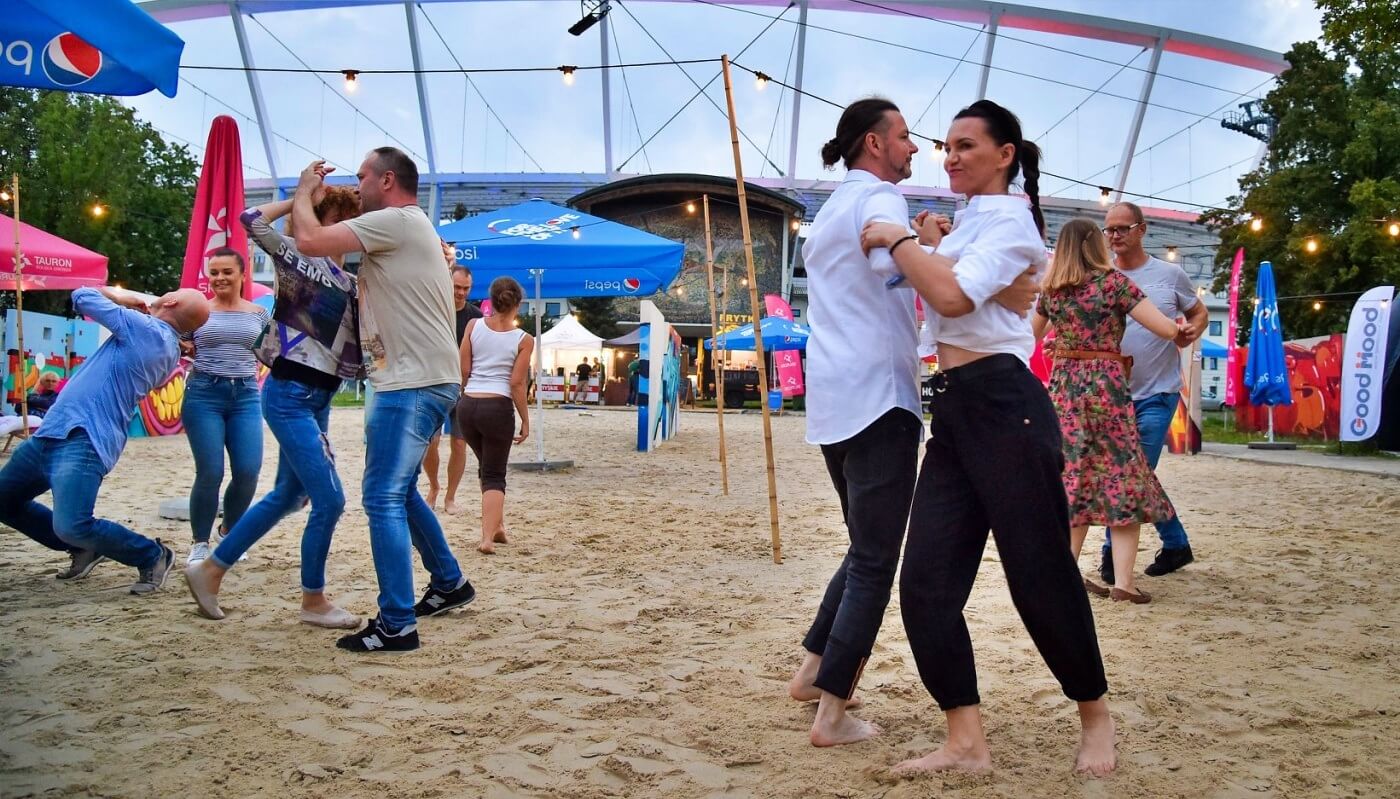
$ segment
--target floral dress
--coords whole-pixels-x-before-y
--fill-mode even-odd
[[[1100,525],[1117,526],[1170,519],[1175,512],[1141,450],[1124,363],[1110,358],[1088,360],[1055,358],[1049,389],[1061,423],[1065,463],[1064,480],[1072,526]],[[1125,275],[1115,270],[1094,273],[1078,287],[1066,287],[1042,294],[1036,310],[1049,321],[1055,332],[1055,349],[1119,353],[1127,315],[1145,296]]]

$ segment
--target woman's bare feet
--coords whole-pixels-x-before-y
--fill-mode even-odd
[[[445,499],[443,508],[445,513],[449,515],[454,515],[458,512],[455,499],[449,496]]]
[[[430,509],[435,508],[439,490],[437,486],[433,485],[429,489],[424,498],[426,503]]]
[[[506,544],[510,543],[509,539],[507,535],[507,529],[502,525],[495,533],[493,537],[493,542],[496,543]]]
[[[851,744],[877,737],[883,731],[878,725],[853,717],[847,713],[847,703],[843,698],[823,691],[818,704],[816,717],[810,732],[810,741],[813,746],[825,747]]]
[[[494,541],[486,541],[484,540],[478,544],[477,549],[480,553],[491,555],[495,554]]]
[[[1082,727],[1081,743],[1076,759],[1075,772],[1094,777],[1104,777],[1116,769],[1115,728],[1105,699],[1101,699],[1091,702],[1082,702],[1078,704]]]
[[[791,698],[800,702],[810,702],[819,700],[823,692],[814,685],[821,662],[821,656],[807,652],[802,663],[791,679],[788,685],[788,693]],[[859,696],[853,696],[847,701],[846,709],[851,710],[859,707],[864,703]]]
[[[187,586],[198,608],[200,615],[212,620],[222,620],[225,616],[218,603],[218,596],[225,571],[207,559],[186,566],[185,571]]]
[[[943,746],[922,757],[904,761],[895,766],[893,770],[896,776],[907,776],[936,771],[956,771],[968,773],[977,773],[990,771],[992,763],[982,726],[979,705],[957,707],[947,712],[948,736]]]

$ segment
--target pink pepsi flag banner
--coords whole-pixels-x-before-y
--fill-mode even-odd
[[[20,247],[22,254],[23,290],[70,290],[87,286],[101,286],[106,284],[108,258],[20,221]],[[0,290],[16,290],[14,268],[15,222],[10,216],[0,216]]]
[[[244,299],[252,299],[251,264],[248,257],[247,233],[238,220],[244,209],[244,192],[240,142],[237,124],[231,116],[223,115],[214,118],[209,134],[190,224],[182,273],[181,288],[196,288],[212,299],[212,293],[205,269],[209,252],[222,247],[230,247],[241,254],[249,271],[244,280]]]
[[[784,398],[799,396],[805,393],[800,353],[795,350],[781,350],[772,354],[776,366],[779,385]],[[768,294],[764,296],[766,315],[780,318],[790,322],[795,321],[790,304],[779,295]]]
[[[1227,352],[1226,380],[1224,401],[1227,406],[1236,407],[1239,397],[1239,377],[1238,360],[1239,356],[1238,335],[1238,306],[1240,278],[1245,255],[1244,248],[1239,248],[1234,256],[1229,287],[1229,314],[1226,344]]]

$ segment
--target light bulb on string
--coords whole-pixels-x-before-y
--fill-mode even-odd
[[[347,93],[355,93],[358,88],[358,71],[348,69],[342,71],[344,78],[344,88]]]
[[[566,86],[573,86],[575,79],[574,74],[576,70],[576,66],[567,65],[558,67],[559,71],[563,74],[563,81]]]
[[[1261,231],[1263,227],[1263,220],[1256,216],[1257,217],[1252,217],[1249,223],[1250,230],[1257,233]]]
[[[1099,204],[1102,206],[1107,206],[1109,202],[1111,192],[1109,188],[1105,187],[1100,187],[1100,191]]]
[[[1314,238],[1308,238],[1304,244],[1304,248],[1307,253],[1312,254],[1317,252],[1319,248],[1318,240]]]
[[[934,161],[939,162],[943,161],[946,157],[946,150],[944,145],[942,142],[935,140],[930,152],[930,156]]]
[[[697,209],[695,203],[693,201],[686,203],[686,210],[688,214],[695,214]]]
[[[1169,261],[1176,261],[1178,256],[1178,250],[1176,246],[1168,246],[1166,249],[1166,259]]]
[[[761,91],[766,87],[767,83],[770,79],[765,73],[760,71],[755,73],[756,90]]]
[[[8,190],[0,190],[0,201],[8,202],[11,200],[11,196]]]
[[[1314,311],[1320,311],[1322,308],[1322,301],[1314,301],[1312,305]]]
[[[91,206],[90,211],[91,215],[95,218],[101,218],[106,212],[106,208],[99,203],[95,203]]]
[[[1387,228],[1387,233],[1392,237],[1400,237],[1400,222],[1390,222]]]
[[[576,240],[581,237],[581,232],[579,226],[574,226],[571,230],[571,236]]]

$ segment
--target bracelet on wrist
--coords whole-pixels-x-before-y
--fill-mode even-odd
[[[892,257],[897,248],[904,243],[913,240],[917,240],[917,236],[913,235],[908,235],[902,238],[901,238],[891,245],[888,250]]]

